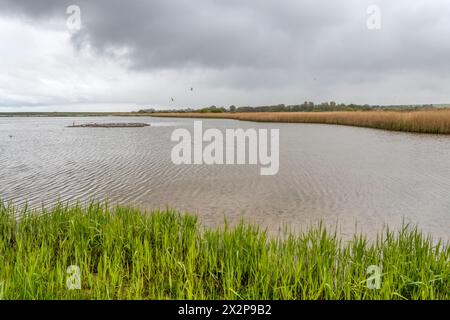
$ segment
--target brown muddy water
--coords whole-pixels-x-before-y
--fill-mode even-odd
[[[132,118],[91,117],[87,118],[0,118],[0,198],[20,206],[27,202],[32,206],[50,205],[58,201],[70,202],[107,199],[112,203],[130,204],[146,209],[171,207],[198,215],[204,226],[222,226],[224,218],[233,223],[243,218],[275,231],[284,225],[297,229],[322,221],[331,227],[338,226],[339,233],[345,237],[359,231],[372,236],[385,226],[398,227],[404,222],[416,224],[426,233],[449,240],[450,220],[450,136],[426,135],[390,132],[361,128],[313,124],[288,124],[241,122],[233,120],[203,119],[203,128],[244,128],[280,128],[280,170],[276,176],[261,176],[258,165],[174,165],[171,161],[171,150],[175,143],[170,140],[173,130],[182,127],[192,131],[194,119],[185,119],[140,117]],[[152,126],[140,128],[66,128],[74,123],[103,122],[146,122]]]

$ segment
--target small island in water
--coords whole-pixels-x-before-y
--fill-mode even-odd
[[[94,123],[82,124],[78,124],[72,123],[74,124],[67,127],[76,128],[131,128],[146,127],[151,125],[144,123]]]

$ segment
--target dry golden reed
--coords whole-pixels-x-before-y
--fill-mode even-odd
[[[221,118],[247,121],[268,122],[305,123],[313,123],[356,126],[396,131],[423,133],[450,134],[450,110],[428,110],[426,111],[412,111],[408,112],[402,111],[347,111],[325,112],[266,112],[244,113],[160,113],[152,114],[152,116],[173,117],[206,118]]]

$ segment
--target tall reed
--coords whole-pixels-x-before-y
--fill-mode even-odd
[[[94,203],[84,206],[57,206],[37,212],[29,211],[21,212],[10,205],[0,202],[0,293],[4,299],[450,299],[450,248],[440,242],[435,244],[416,229],[406,227],[396,233],[387,230],[377,241],[369,242],[362,236],[355,236],[352,241],[342,243],[337,235],[320,226],[300,234],[286,233],[280,238],[270,236],[258,227],[242,223],[232,228],[226,226],[220,229],[202,229],[194,215],[182,215],[170,210],[145,213],[133,208]],[[367,284],[367,270],[372,264],[382,269],[380,289],[371,289]],[[80,290],[69,290],[67,286],[68,275],[67,267],[74,264],[80,268]]]

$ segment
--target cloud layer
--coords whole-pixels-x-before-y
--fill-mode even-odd
[[[153,1],[133,0],[66,1],[50,0],[0,0],[0,23],[3,27],[0,36],[0,60],[8,62],[0,65],[0,107],[98,103],[143,104],[169,106],[169,98],[176,96],[176,106],[198,106],[212,104],[258,105],[276,103],[297,103],[306,100],[380,104],[449,103],[450,67],[450,3],[445,0],[400,0],[396,1],[318,0],[247,1],[239,0]],[[71,34],[66,27],[66,8],[74,3],[81,8],[81,31]],[[367,8],[375,3],[381,10],[381,30],[369,30],[366,25],[368,17]],[[186,89],[191,86],[198,88],[191,96]]]

